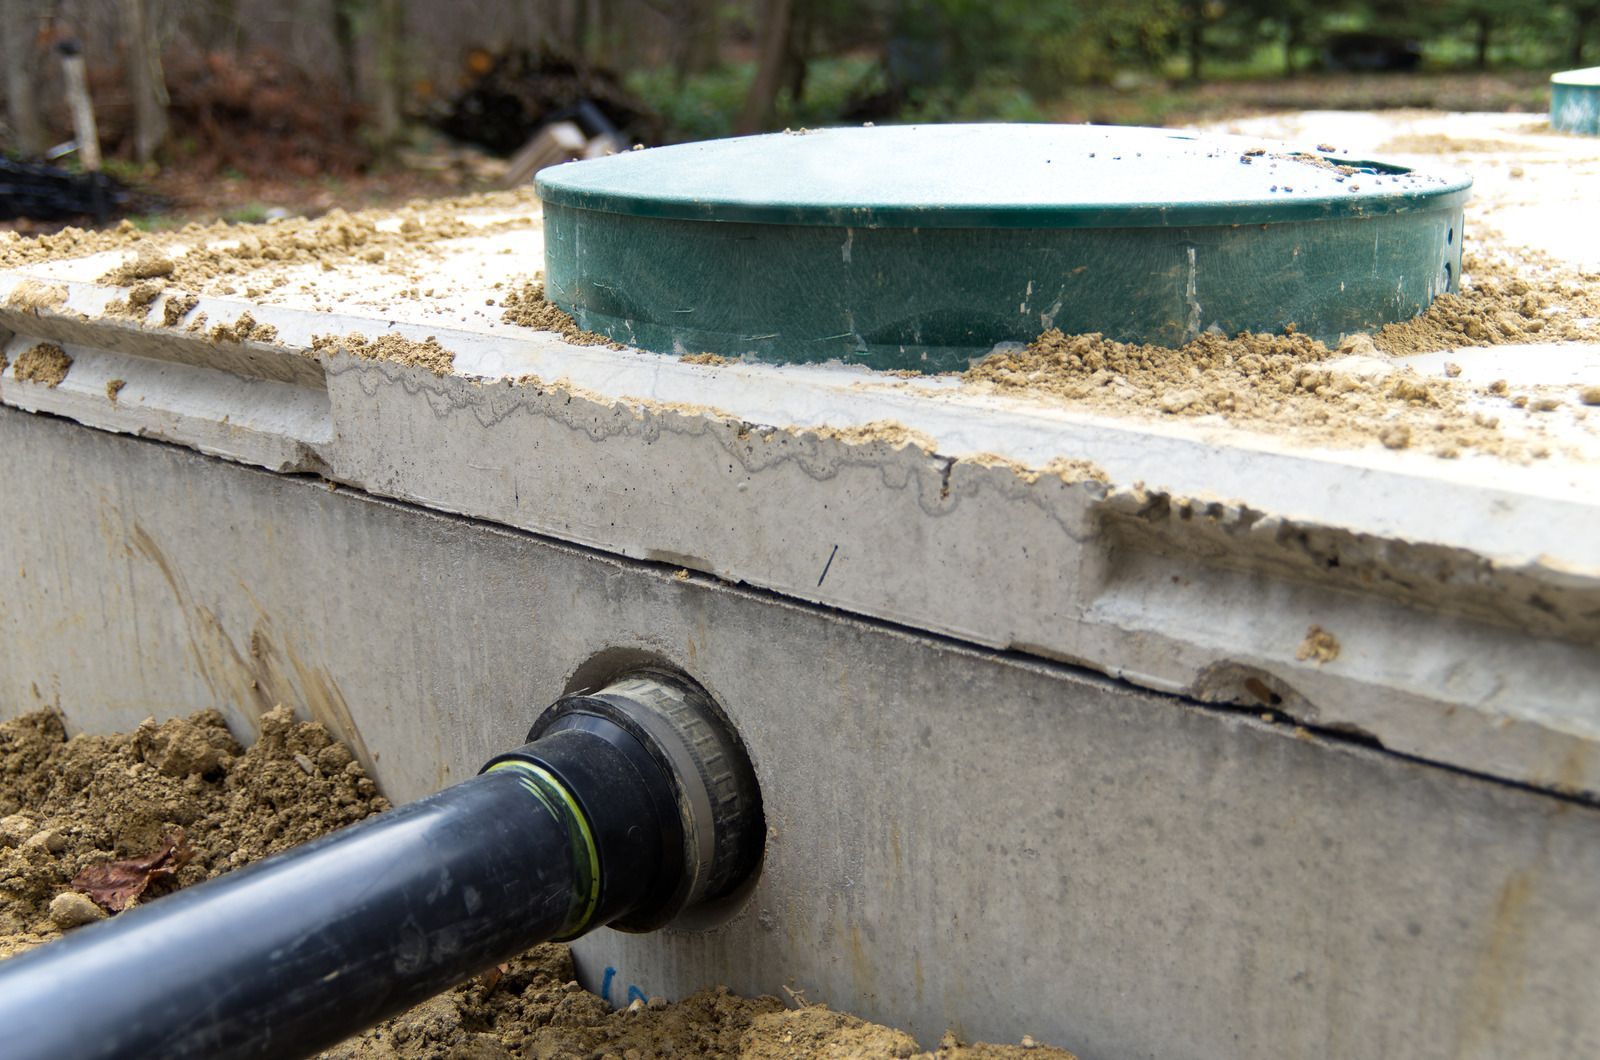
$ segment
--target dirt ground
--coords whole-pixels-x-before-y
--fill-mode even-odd
[[[59,716],[45,710],[0,723],[0,959],[90,923],[364,818],[389,807],[352,754],[319,724],[298,721],[282,706],[262,716],[260,739],[242,749],[215,710],[157,724],[149,720],[129,734],[67,736]],[[791,1008],[773,997],[745,998],[710,989],[673,1004],[654,999],[618,1012],[577,984],[567,947],[550,943],[537,948],[324,1053],[340,1060],[554,1058],[742,1057],[757,1060],[931,1056],[946,1060],[996,1060],[1016,1056],[1071,1060],[1071,1054],[1024,1039],[1020,1045],[965,1045],[949,1034],[934,1053],[920,1053],[909,1035],[815,1005]]]

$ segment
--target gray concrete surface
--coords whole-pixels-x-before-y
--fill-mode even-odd
[[[273,702],[290,702],[352,741],[394,798],[406,799],[467,775],[491,752],[517,740],[537,710],[571,684],[644,653],[677,661],[714,692],[742,731],[759,773],[771,827],[760,885],[719,924],[643,938],[602,932],[576,949],[585,982],[624,1002],[630,989],[671,997],[716,981],[742,991],[783,991],[907,1026],[930,1044],[949,1026],[976,1038],[1034,1034],[1086,1057],[1575,1056],[1600,1052],[1600,810],[1214,708],[1202,708],[1063,666],[975,648],[491,526],[8,409],[0,411],[10,516],[0,527],[0,701],[8,711],[55,704],[74,727],[129,728],[141,719],[221,705],[241,735]]]
[[[1210,418],[1136,417],[978,392],[950,378],[902,379],[834,366],[701,365],[635,351],[580,346],[500,320],[505,293],[537,268],[543,246],[536,205],[503,197],[459,216],[476,233],[412,248],[410,260],[287,267],[254,284],[232,273],[202,291],[194,312],[223,323],[246,313],[278,330],[274,342],[215,343],[201,330],[159,326],[166,294],[140,320],[107,311],[123,292],[98,281],[126,252],[97,253],[0,273],[0,317],[11,357],[41,339],[61,342],[76,360],[55,389],[0,374],[0,404],[62,416],[99,429],[154,437],[269,470],[314,473],[359,489],[692,571],[983,645],[1083,665],[1144,688],[1245,707],[1272,706],[1311,726],[1361,732],[1400,752],[1562,792],[1600,793],[1600,419],[1576,403],[1579,386],[1600,384],[1600,343],[1461,349],[1404,359],[1423,374],[1485,383],[1496,378],[1560,399],[1550,412],[1485,405],[1507,439],[1532,439],[1552,452],[1534,461],[1468,452],[1455,460],[1356,442],[1311,445]],[[1595,268],[1594,241],[1580,224],[1600,162],[1600,141],[1541,132],[1537,116],[1306,113],[1231,123],[1240,134],[1333,143],[1356,156],[1391,153],[1420,164],[1461,163],[1476,179],[1468,236],[1485,226],[1572,269]],[[314,334],[435,336],[456,355],[451,377],[309,348]],[[1301,656],[1313,624],[1339,641],[1338,657]],[[1062,458],[1099,471],[1103,481],[1067,481],[1047,468]],[[59,302],[9,301],[21,286],[55,286]],[[105,397],[108,380],[126,380],[117,402]]]
[[[1145,687],[1214,701],[1282,707],[1309,725],[1355,728],[1404,753],[1564,791],[1600,791],[1600,536],[1591,533],[1600,505],[1600,460],[1556,459],[1531,467],[1487,459],[1438,460],[1422,453],[1297,448],[1235,430],[1128,420],[961,395],[910,394],[842,369],[713,368],[538,336],[517,341],[437,328],[465,375],[445,375],[337,354],[307,359],[293,347],[328,322],[299,311],[258,309],[289,347],[221,348],[219,367],[198,365],[207,346],[121,320],[79,315],[108,289],[78,284],[59,313],[0,310],[12,356],[43,337],[63,341],[75,368],[55,389],[0,375],[0,403],[157,438],[280,471],[308,471],[376,493],[688,569],[991,646],[1080,663]],[[1074,481],[1030,470],[1061,456],[1092,460],[1109,481]],[[1335,661],[1300,657],[1311,625],[1331,631],[1342,647]],[[875,420],[903,425],[878,439],[841,432]],[[129,381],[115,404],[103,392],[109,377]],[[510,382],[529,372],[562,385]]]

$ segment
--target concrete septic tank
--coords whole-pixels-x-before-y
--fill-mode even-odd
[[[538,177],[546,209],[546,293],[585,328],[658,353],[699,353],[782,362],[839,360],[883,369],[960,370],[1001,342],[1025,342],[1051,326],[1125,341],[1179,344],[1206,332],[1298,330],[1328,340],[1414,316],[1440,292],[1457,290],[1468,180],[1324,151],[1261,146],[1257,141],[1156,129],[1047,125],[947,125],[829,129],[688,144],[554,167]]]
[[[614,1003],[720,985],[797,996],[907,1027],[929,1045],[951,1026],[970,1039],[1036,1036],[1087,1056],[1586,1055],[1599,1051],[1600,815],[1600,420],[1583,403],[1600,383],[1600,344],[1565,316],[1541,317],[1549,341],[1407,354],[1324,350],[1280,336],[1263,359],[1306,356],[1285,375],[1228,377],[1235,409],[1174,413],[1165,388],[1136,404],[1133,367],[1079,395],[1001,387],[985,376],[909,376],[844,364],[721,363],[600,344],[560,321],[524,282],[550,237],[532,197],[503,195],[360,217],[62,242],[46,257],[8,246],[0,283],[0,441],[12,514],[0,527],[0,710],[55,704],[73,729],[113,730],[214,705],[246,741],[264,710],[286,702],[346,739],[397,803],[461,780],[523,736],[545,705],[647,662],[683,670],[715,699],[750,753],[768,827],[759,875],[750,887],[653,935],[600,931],[574,944],[580,976]],[[1530,186],[1554,201],[1586,193],[1558,182],[1596,161],[1587,155],[1484,198],[1481,221],[1514,237]],[[1373,157],[1359,142],[1334,157]]]
[[[1561,131],[1590,135],[1600,135],[1600,66],[1558,73],[1551,76],[1551,99],[1550,120],[1552,128]]]

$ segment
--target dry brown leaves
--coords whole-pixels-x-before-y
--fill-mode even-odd
[[[157,850],[145,856],[90,865],[78,873],[71,882],[73,890],[83,893],[108,913],[118,913],[143,896],[150,887],[159,881],[172,880],[193,855],[182,828],[176,828],[165,837]]]

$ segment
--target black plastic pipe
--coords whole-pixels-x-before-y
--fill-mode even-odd
[[[274,857],[142,906],[0,963],[0,1055],[9,1060],[121,1060],[135,1058],[308,1056],[545,940],[570,938],[617,920],[655,927],[690,902],[717,895],[702,884],[714,875],[725,892],[731,864],[702,864],[700,836],[737,856],[736,874],[748,873],[760,832],[759,799],[742,752],[698,689],[662,674],[618,683],[624,693],[564,699],[539,719],[534,743],[492,761],[481,776]],[[695,816],[694,803],[710,806],[703,781],[723,775],[729,753],[740,763],[738,799],[719,802],[720,815]]]

